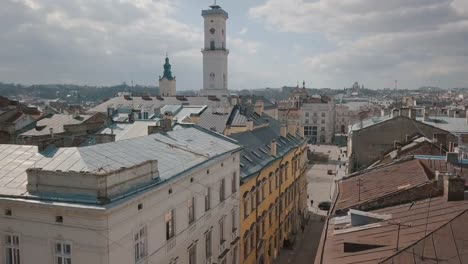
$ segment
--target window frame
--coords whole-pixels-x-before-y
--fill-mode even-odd
[[[7,234],[3,234],[3,245],[5,254],[4,259],[6,264],[7,257],[10,253],[11,255],[12,264],[20,264],[21,262],[21,239],[19,235],[18,234],[10,233],[5,233]],[[7,242],[10,241],[12,242]]]
[[[60,263],[65,264],[72,263],[72,254],[73,250],[72,245],[69,241],[65,241],[57,240],[53,242],[53,260],[55,264],[59,264]],[[65,252],[65,249],[67,245],[69,248],[69,253]],[[59,244],[60,246],[60,252],[56,249]]]
[[[165,225],[166,241],[168,241],[175,237],[176,232],[175,229],[175,209],[173,208],[165,212]],[[168,214],[170,214],[170,219],[168,222]],[[170,230],[169,227],[172,227]]]

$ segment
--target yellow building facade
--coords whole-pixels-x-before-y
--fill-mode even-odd
[[[305,141],[299,133],[289,134],[288,129],[270,124],[269,128],[263,128],[247,132],[250,135],[236,136],[238,141],[244,148],[241,158],[240,217],[240,263],[250,264],[263,263],[272,263],[278,255],[281,248],[294,240],[294,236],[301,229],[307,210],[307,183],[305,172],[307,161],[307,146]],[[252,138],[257,138],[257,142],[253,142]]]

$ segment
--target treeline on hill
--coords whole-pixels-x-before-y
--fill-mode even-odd
[[[129,91],[136,95],[147,94],[154,96],[159,93],[159,88],[152,86],[139,86],[141,85],[130,86],[125,83],[119,85],[99,87],[61,84],[33,85],[28,86],[17,84],[6,84],[0,82],[0,95],[3,96],[20,99],[22,98],[33,97],[47,99],[66,99],[72,97],[76,98],[77,100],[88,101],[99,101],[116,96],[120,92],[127,92]]]

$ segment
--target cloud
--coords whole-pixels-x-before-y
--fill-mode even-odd
[[[27,83],[52,83],[69,82],[81,84],[113,84],[131,80],[145,84],[156,84],[156,76],[162,72],[163,58],[166,52],[174,56],[174,68],[182,71],[177,72],[179,88],[201,89],[192,83],[201,83],[201,56],[200,49],[203,44],[202,20],[195,26],[181,22],[175,18],[178,7],[182,4],[177,0],[83,0],[79,1],[47,0],[7,0],[0,2],[0,59],[0,81]],[[255,53],[258,43],[242,38],[232,38],[232,46],[242,48],[240,56]],[[196,11],[193,16],[199,16]]]
[[[248,32],[248,28],[244,27],[245,28],[242,28],[239,32],[240,35],[244,35]]]
[[[319,33],[326,37],[330,46],[335,48],[328,52],[308,55],[303,59],[303,67],[318,75],[323,85],[331,84],[340,87],[347,78],[349,83],[357,79],[365,80],[377,89],[391,80],[400,79],[410,88],[430,81],[447,86],[468,85],[468,77],[461,73],[468,65],[468,49],[466,45],[468,38],[468,3],[463,0],[403,0],[385,1],[363,0],[344,1],[338,0],[323,0],[312,2],[301,0],[282,1],[278,0],[268,0],[264,4],[250,9],[248,16],[263,23],[268,29],[301,34]]]

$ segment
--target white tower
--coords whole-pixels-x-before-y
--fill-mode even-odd
[[[204,48],[202,49],[203,59],[203,89],[200,93],[204,96],[226,96],[229,94],[228,89],[228,58],[229,50],[226,49],[226,21],[228,18],[228,13],[215,3],[207,10],[203,10],[202,15],[204,18],[204,29],[205,33],[204,38]]]

